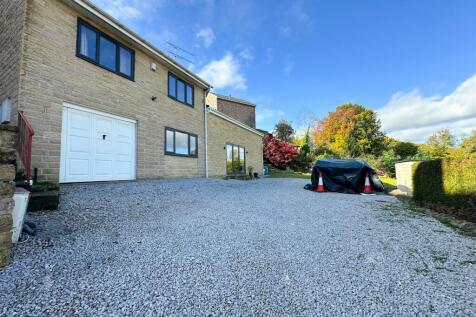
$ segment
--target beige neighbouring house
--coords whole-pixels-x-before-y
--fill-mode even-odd
[[[35,130],[32,151],[32,167],[37,168],[39,180],[59,182],[80,182],[185,177],[223,177],[229,174],[244,173],[251,165],[257,173],[262,174],[262,134],[255,129],[255,106],[249,103],[241,112],[239,102],[234,110],[232,103],[227,105],[225,112],[221,112],[219,107],[205,106],[211,85],[182,66],[90,2],[83,0],[5,0],[0,2],[1,17],[0,24],[0,102],[8,98],[12,106],[11,123],[16,124],[18,111],[22,111]],[[232,169],[227,169],[227,153],[231,146]]]

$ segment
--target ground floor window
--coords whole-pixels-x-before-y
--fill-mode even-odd
[[[170,128],[165,128],[165,154],[183,156],[193,157],[197,157],[198,150],[197,149],[197,135],[190,133],[185,132]]]
[[[237,145],[230,144],[226,144],[226,166],[228,175],[241,174],[245,174],[246,170],[245,167],[246,163],[245,154],[245,148]]]

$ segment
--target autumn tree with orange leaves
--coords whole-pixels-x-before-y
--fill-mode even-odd
[[[370,154],[375,155],[380,155],[384,149],[384,135],[380,130],[380,122],[377,118],[376,114],[373,110],[365,108],[361,105],[348,103],[337,107],[335,111],[329,113],[327,117],[319,121],[316,126],[314,132],[313,137],[315,144],[319,147],[325,148],[341,157],[357,157]]]

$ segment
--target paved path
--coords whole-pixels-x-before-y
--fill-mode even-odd
[[[406,210],[394,197],[349,195],[329,193],[319,194],[303,190],[305,180],[291,179],[265,179],[251,182],[197,179],[182,180],[141,181],[130,183],[75,185],[63,186],[60,211],[52,213],[37,213],[28,217],[40,227],[40,236],[15,247],[13,264],[0,271],[0,315],[119,315],[153,316],[162,315],[237,315],[302,316],[410,315],[463,316],[476,315],[476,240],[458,234],[431,218]]]

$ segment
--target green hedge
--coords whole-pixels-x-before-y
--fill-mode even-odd
[[[452,159],[440,159],[436,160],[418,162],[413,168],[413,196],[416,201],[425,202],[436,203],[453,208],[459,216],[468,220],[476,222],[476,159],[466,159],[462,160]]]

